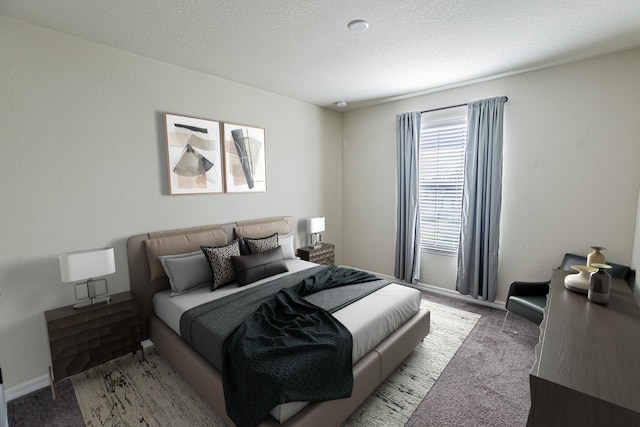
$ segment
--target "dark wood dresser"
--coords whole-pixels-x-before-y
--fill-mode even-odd
[[[55,399],[55,390],[52,384],[65,378],[129,353],[134,353],[138,350],[142,351],[137,300],[130,291],[111,295],[111,302],[99,304],[82,308],[75,308],[68,306],[44,312],[47,324],[53,369],[50,375]]]
[[[530,373],[531,405],[527,426],[608,426],[640,426],[640,308],[626,282],[620,279],[612,279],[610,302],[606,305],[600,305],[589,301],[585,295],[575,293],[564,288],[564,277],[570,272],[554,271],[542,324],[539,342],[536,348],[536,361]]]
[[[311,246],[302,247],[297,250],[297,255],[303,260],[313,262],[319,264],[330,265],[334,265],[335,261],[335,247],[333,244],[325,243],[321,243],[317,249]]]

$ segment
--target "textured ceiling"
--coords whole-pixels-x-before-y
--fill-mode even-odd
[[[640,0],[401,0],[262,0],[207,1],[203,0],[142,0],[1,0],[0,14],[113,47],[333,109],[335,101],[348,100],[351,108],[368,105],[408,94],[427,91],[481,79],[559,64],[640,46]],[[371,26],[363,33],[349,33],[346,23],[355,19],[366,19]]]

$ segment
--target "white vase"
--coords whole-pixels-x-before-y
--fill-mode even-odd
[[[597,271],[597,268],[589,266],[583,265],[572,265],[571,268],[579,272],[578,273],[572,274],[567,275],[564,280],[564,284],[566,288],[574,292],[584,294],[588,294],[589,288],[589,281],[591,273]]]
[[[605,255],[601,253],[601,251],[606,249],[606,248],[598,246],[592,246],[590,247],[594,250],[587,255],[587,261],[585,265],[590,266],[594,263],[599,263],[604,264],[606,260],[606,259]]]

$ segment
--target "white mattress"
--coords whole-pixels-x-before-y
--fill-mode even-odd
[[[353,338],[353,347],[352,360],[354,364],[419,311],[421,296],[419,290],[392,283],[333,313],[334,317],[340,321],[351,333]],[[289,272],[270,277],[246,286],[239,288],[235,285],[228,285],[213,292],[207,286],[179,296],[170,297],[170,290],[154,294],[153,303],[155,314],[180,336],[180,318],[183,312],[200,304],[260,285],[281,276],[313,267],[318,265],[298,259],[293,260],[286,260]],[[307,404],[302,402],[292,402],[275,408],[272,415],[282,423]],[[376,314],[372,316],[364,314]]]

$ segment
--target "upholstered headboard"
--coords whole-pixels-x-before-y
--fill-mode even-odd
[[[275,217],[221,224],[201,226],[147,233],[130,237],[127,242],[127,249],[130,283],[130,290],[138,298],[141,333],[142,340],[149,338],[148,317],[153,313],[152,298],[155,293],[170,288],[169,281],[157,259],[158,255],[168,255],[188,252],[198,250],[201,245],[221,245],[229,242],[238,237],[262,237],[275,232],[284,234],[290,231],[296,231],[297,225],[295,217]]]

